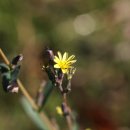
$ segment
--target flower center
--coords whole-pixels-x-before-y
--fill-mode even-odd
[[[65,61],[61,61],[63,62],[60,62],[60,66],[62,69],[66,69],[67,67],[67,65]]]

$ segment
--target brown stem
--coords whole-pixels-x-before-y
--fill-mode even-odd
[[[65,104],[66,108],[69,113],[70,114],[65,116],[69,130],[72,130],[72,123],[71,114],[71,110],[67,103],[67,97],[65,92],[63,95],[63,100]]]
[[[37,105],[27,91],[24,86],[18,78],[17,82],[21,91],[26,98],[30,103],[33,109],[38,110],[38,106]],[[45,112],[42,112],[38,114],[40,115],[40,116],[44,122],[47,126],[49,130],[56,130],[52,125],[48,118],[44,113]],[[0,54],[4,62],[8,65],[10,64],[9,60],[7,58],[1,48],[0,49]]]
[[[64,109],[68,109],[67,110],[69,114],[70,115],[65,115],[66,120],[69,130],[72,130],[72,121],[70,113],[71,113],[71,110],[67,103],[67,96],[63,89],[62,84],[64,76],[64,74],[62,74],[62,78],[61,78],[59,83],[58,86],[60,90],[61,94],[62,92],[63,99],[63,103],[64,103],[66,108]]]

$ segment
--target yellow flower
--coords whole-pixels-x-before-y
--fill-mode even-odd
[[[93,130],[91,128],[87,128],[84,130]]]
[[[58,106],[57,105],[56,110],[59,115],[63,115],[63,113],[61,107]]]
[[[61,69],[63,73],[67,73],[70,68],[72,68],[72,66],[71,65],[77,61],[74,59],[75,57],[76,56],[72,55],[68,57],[68,53],[66,51],[63,55],[62,57],[62,55],[59,51],[57,54],[59,55],[54,57],[54,61],[56,64],[55,63],[54,68],[60,68]]]

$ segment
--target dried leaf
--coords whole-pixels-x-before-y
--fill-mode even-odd
[[[11,64],[16,66],[20,60],[21,61],[23,59],[23,55],[21,54],[18,55],[12,59],[12,60]]]

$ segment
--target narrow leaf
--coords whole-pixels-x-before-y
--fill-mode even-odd
[[[53,85],[51,81],[48,81],[48,82],[44,88],[43,92],[40,94],[39,93],[39,98],[38,96],[37,101],[40,100],[41,100],[41,107],[40,107],[39,111],[41,111],[42,110],[44,106],[47,101],[47,100],[49,97],[52,91],[54,86]],[[41,98],[42,98],[43,99],[41,99]]]
[[[36,111],[32,109],[32,107],[25,97],[22,97],[21,100],[22,105],[24,109],[28,115],[37,126],[39,128],[42,130],[49,130],[46,125],[43,121],[39,115],[40,114]]]
[[[79,127],[77,123],[74,123],[73,125],[73,129],[71,130],[79,130]]]
[[[76,118],[77,116],[78,115],[74,112],[70,113],[72,114],[71,117],[72,115],[73,123],[72,130],[80,130],[80,128]]]

